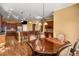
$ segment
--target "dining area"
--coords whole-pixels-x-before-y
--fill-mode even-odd
[[[65,40],[60,40],[57,38],[53,38],[51,33],[49,33],[46,37],[44,33],[41,33],[41,34],[38,32],[31,32],[33,31],[29,32],[24,32],[18,33],[14,32],[10,31],[12,32],[7,32],[5,38],[5,42],[4,40],[5,44],[1,47],[1,50],[0,55],[3,56],[58,56],[63,54],[61,53],[65,48],[70,47],[71,50],[71,43],[69,41]],[[70,54],[68,53],[66,52],[66,54]]]
[[[45,13],[47,13],[47,12],[52,10],[51,8],[53,7],[50,7],[56,5],[54,4],[43,4],[45,3],[37,4],[33,4],[29,3],[29,4],[21,4],[21,7],[22,6],[26,6],[23,11],[23,9],[20,8],[23,8],[18,6],[20,6],[20,4],[16,4],[11,6],[16,6],[16,5],[19,7],[15,8],[17,7],[10,7],[11,3],[10,5],[6,4],[2,4],[3,8],[2,10],[4,10],[5,9],[6,11],[5,13],[1,13],[0,16],[0,56],[79,56],[79,39],[77,38],[73,38],[77,35],[75,31],[76,31],[76,26],[72,26],[72,25],[76,24],[76,23],[70,21],[70,23],[66,21],[67,22],[62,21],[66,18],[62,19],[63,13],[62,14],[59,10],[59,12],[55,11],[50,13],[50,15]],[[41,6],[40,8],[39,6],[39,11],[36,5]],[[5,7],[6,5],[8,9],[7,11],[5,8]],[[45,7],[47,7],[51,10],[49,10]],[[34,5],[33,6],[33,7],[30,6]],[[36,7],[37,9],[37,10],[35,9]],[[73,41],[74,43],[71,42]],[[61,15],[59,14],[61,13]],[[74,27],[74,29],[72,28]],[[29,5],[29,8],[28,6]],[[42,16],[39,16],[40,15]]]
[[[44,25],[42,24],[41,28],[40,26],[40,31],[36,31],[35,26],[31,25],[34,27],[32,27],[32,31],[30,31],[28,30],[28,26],[27,25],[28,21],[21,22],[10,20],[11,21],[8,20],[4,22],[3,20],[5,27],[4,37],[3,35],[4,39],[3,40],[5,41],[1,41],[1,43],[5,43],[0,47],[0,56],[58,56],[62,50],[61,48],[60,50],[58,49],[67,44],[70,44],[70,42],[66,40],[65,40],[63,35],[59,35],[58,38],[54,38],[53,36],[53,32],[48,32],[44,30],[46,30],[46,27],[44,26],[48,26],[47,28],[52,28],[52,27],[50,24],[49,26],[48,25]],[[1,35],[0,37],[1,39]]]

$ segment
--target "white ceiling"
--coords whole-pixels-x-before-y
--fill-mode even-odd
[[[13,9],[13,11],[17,12],[15,13],[20,13],[18,12],[23,11],[24,13],[23,12],[23,17],[27,18],[28,20],[29,16],[30,13],[32,18],[38,16],[43,16],[43,3],[2,3],[0,4],[3,9],[8,12],[10,10],[8,9]],[[75,3],[44,3],[44,16],[46,17],[50,15],[51,15],[51,13],[62,8],[63,8],[73,5]],[[5,14],[4,12],[3,14]]]

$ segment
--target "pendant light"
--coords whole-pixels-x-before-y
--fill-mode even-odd
[[[42,25],[41,28],[41,32],[43,32],[44,33],[46,29],[45,26],[48,25],[48,24],[45,19],[45,9],[44,11],[45,7],[44,9],[45,6],[43,2],[43,18],[41,20]]]
[[[31,14],[29,14],[29,21],[30,19],[29,23],[32,24],[31,18]]]
[[[45,19],[45,6],[43,2],[43,25],[48,25],[48,24]]]
[[[27,23],[33,24],[33,22],[31,20],[32,16],[31,15],[31,8],[29,8],[30,13],[29,14],[29,22]]]
[[[38,24],[40,27],[42,25],[40,21]]]
[[[46,22],[44,22],[44,25],[48,25],[48,23]]]

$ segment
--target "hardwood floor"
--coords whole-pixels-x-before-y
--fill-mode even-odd
[[[28,45],[29,44],[24,43],[23,44],[19,44],[15,46],[8,46],[2,49],[3,52],[0,52],[0,56],[31,56],[32,55],[32,51]]]
[[[32,55],[32,51],[30,47],[26,42],[20,43],[18,43],[18,42],[15,38],[14,36],[6,37],[9,39],[7,39],[5,47],[1,49],[0,54],[0,56],[31,56]]]

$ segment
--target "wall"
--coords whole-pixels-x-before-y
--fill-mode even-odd
[[[54,37],[55,37],[59,34],[61,33],[65,35],[65,39],[70,41],[70,42],[74,44],[74,43],[79,37],[79,4],[75,4],[75,5],[62,9],[54,12]]]

